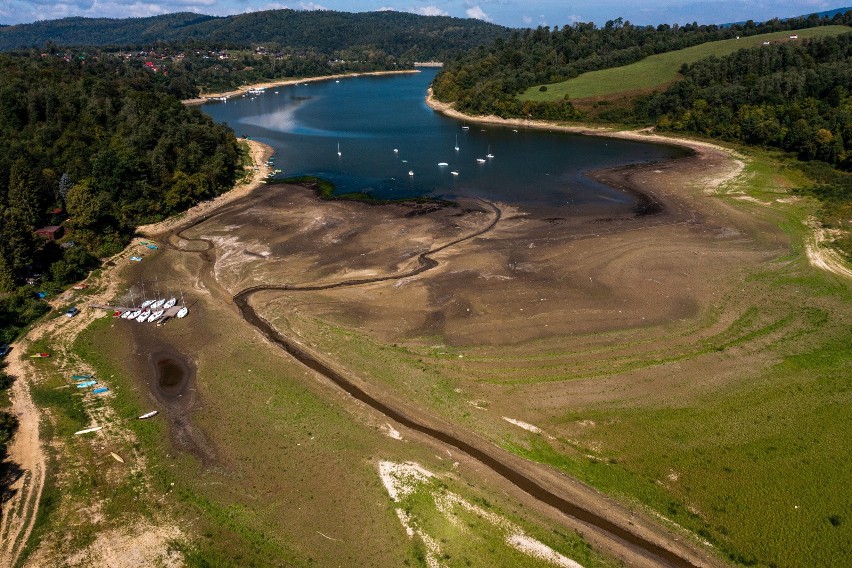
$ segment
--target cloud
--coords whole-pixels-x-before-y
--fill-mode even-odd
[[[376,11],[397,11],[397,8],[389,6],[384,6],[377,8]]]
[[[328,10],[328,8],[319,4],[312,2],[300,2],[299,7],[300,9],[305,10],[313,11],[314,10]]]
[[[472,18],[490,22],[491,18],[477,5],[467,9],[465,14],[470,18]]]
[[[429,6],[419,7],[410,11],[413,13],[426,16],[447,16],[449,13],[436,6],[433,5]]]

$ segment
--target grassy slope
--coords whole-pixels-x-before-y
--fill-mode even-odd
[[[712,542],[723,554],[740,563],[782,567],[844,565],[852,556],[852,499],[846,489],[852,455],[847,439],[852,428],[852,368],[849,347],[852,343],[852,292],[849,283],[810,267],[801,250],[805,230],[801,220],[813,212],[813,201],[777,202],[795,182],[773,156],[761,155],[752,158],[739,185],[731,189],[772,207],[726,196],[718,197],[784,228],[794,244],[790,255],[757,267],[732,286],[737,291],[683,327],[544,341],[537,345],[464,348],[464,360],[438,337],[401,345],[388,345],[328,323],[309,319],[290,322],[321,351],[334,351],[348,366],[387,383],[408,398],[418,399],[446,417],[481,432],[516,454],[552,465],[628,502],[637,502]],[[525,433],[469,406],[465,393],[477,382],[486,383],[492,393],[505,386],[519,401],[534,395],[537,384],[583,378],[606,379],[628,373],[672,373],[671,365],[683,366],[683,380],[714,384],[716,363],[741,360],[739,378],[693,396],[649,402],[616,399],[591,406],[570,407],[535,422],[558,439]],[[751,369],[749,360],[770,362]]]
[[[778,41],[787,40],[790,35],[797,34],[800,39],[840,35],[851,30],[845,26],[825,26],[794,31],[785,31],[707,43],[680,50],[650,56],[630,65],[585,73],[568,81],[547,85],[547,91],[540,91],[538,86],[531,87],[518,97],[523,100],[544,101],[562,100],[566,96],[571,99],[580,99],[592,97],[600,97],[637,91],[646,91],[661,87],[676,79],[681,66],[712,56],[721,57],[742,49],[760,46],[765,41]]]

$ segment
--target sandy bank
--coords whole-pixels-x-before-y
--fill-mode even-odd
[[[723,146],[703,141],[665,136],[653,133],[651,129],[631,130],[616,130],[604,127],[570,126],[554,122],[514,118],[506,119],[493,115],[481,116],[467,115],[456,110],[451,103],[445,103],[435,99],[430,87],[426,100],[427,105],[434,110],[450,117],[470,122],[557,131],[654,143],[674,145],[690,149],[697,153],[701,159],[709,151],[722,152],[730,158],[725,165],[714,164],[714,172],[707,172],[712,176],[703,181],[709,186],[716,188],[736,178],[744,169],[744,157],[731,149]]]
[[[357,73],[349,73],[303,78],[291,78],[242,86],[235,90],[224,92],[202,94],[197,98],[184,100],[183,103],[189,105],[203,104],[211,100],[223,97],[230,98],[240,96],[252,89],[263,89],[296,84],[362,76],[377,76],[401,74],[414,73],[419,73],[419,70],[401,70],[397,71],[381,71]]]
[[[246,182],[239,182],[229,191],[220,195],[215,198],[198,204],[186,211],[154,224],[139,226],[136,232],[149,237],[171,230],[178,226],[195,220],[214,211],[222,206],[246,195],[261,185],[270,174],[272,169],[268,164],[268,159],[273,155],[274,151],[270,146],[255,140],[244,140],[250,147],[251,166],[247,166],[253,170],[253,176]]]

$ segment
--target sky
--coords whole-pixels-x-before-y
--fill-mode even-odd
[[[475,18],[511,27],[562,26],[578,22],[594,22],[599,25],[619,17],[638,25],[684,23],[717,24],[748,20],[762,21],[777,17],[782,18],[828,10],[851,4],[842,0],[838,3],[824,0],[500,0],[0,0],[0,24],[28,23],[38,20],[63,18],[72,16],[117,18],[142,17],[185,11],[213,15],[226,15],[265,10],[289,8],[303,10],[371,11],[390,10],[420,14]]]

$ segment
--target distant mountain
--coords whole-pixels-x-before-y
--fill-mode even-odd
[[[355,13],[328,11],[301,11],[287,9],[249,13],[226,17],[217,17],[188,13],[178,13],[146,18],[112,19],[67,18],[10,26],[0,29],[0,51],[44,46],[47,41],[62,46],[127,46],[144,45],[159,41],[183,43],[194,40],[230,46],[244,46],[270,44],[300,49],[311,49],[327,53],[359,46],[370,46],[395,56],[410,56],[420,58],[436,58],[509,37],[511,29],[478,20],[436,16],[426,16],[390,11]]]
[[[845,7],[825,11],[806,14],[789,18],[782,18],[782,20],[787,19],[795,19],[803,17],[808,17],[812,15],[815,15],[820,18],[832,18],[836,15],[840,14],[844,14],[848,11],[852,10],[852,7]],[[720,25],[720,27],[729,27],[735,25],[741,25],[746,23],[746,21],[741,21],[739,22],[734,22]]]

